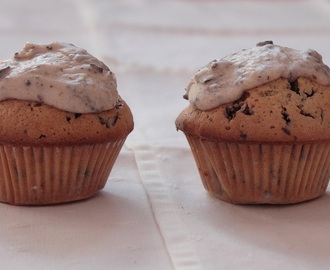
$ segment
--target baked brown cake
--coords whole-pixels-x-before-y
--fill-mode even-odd
[[[272,76],[272,70],[264,71],[263,75],[267,79],[251,88],[243,89],[240,96],[231,101],[205,109],[200,109],[196,105],[200,100],[192,100],[190,105],[182,111],[176,121],[177,128],[185,133],[195,158],[205,188],[213,194],[223,200],[234,203],[265,203],[276,204],[295,203],[316,198],[324,193],[330,180],[330,70],[318,58],[311,61],[319,63],[319,71],[325,78],[329,78],[329,82],[322,80],[322,85],[317,79],[318,74],[312,69],[312,65],[306,67],[310,70],[308,79],[306,71],[299,73],[296,69],[291,72],[291,76],[286,78],[283,74],[277,78]],[[269,58],[269,54],[277,54],[274,50],[281,51],[282,47],[267,43],[248,56],[255,59],[261,58],[255,65],[256,70],[262,65],[265,55]],[[204,71],[203,77],[209,76],[213,82],[206,81],[212,85],[216,80],[214,74]],[[284,68],[280,61],[276,58],[272,65],[277,65],[276,68]],[[288,58],[291,53],[299,53],[288,48],[283,48]],[[187,88],[188,96],[191,85],[198,84],[196,76]],[[226,91],[230,92],[230,87],[235,88],[236,83],[232,86],[226,86]],[[243,56],[242,62],[247,65],[248,59]],[[252,80],[247,73],[245,73],[245,80]],[[208,65],[211,70],[215,60]],[[255,80],[260,75],[253,75]],[[201,92],[210,91],[202,88]],[[217,99],[214,95],[210,100]],[[298,76],[292,76],[295,71]],[[237,56],[236,63],[240,64]],[[201,93],[199,98],[204,98]],[[227,67],[229,62],[226,58]]]
[[[63,111],[43,103],[33,101],[15,100],[11,99],[0,102],[0,112],[2,116],[0,120],[0,143],[14,145],[27,145],[46,146],[55,144],[59,146],[103,143],[123,137],[127,136],[131,131],[133,126],[131,111],[125,102],[119,97],[116,106],[112,109],[96,113],[76,113]]]
[[[305,142],[319,140],[323,140],[330,137],[330,116],[330,86],[322,86],[306,78],[299,78],[291,84],[287,79],[281,78],[247,91],[238,100],[207,111],[202,111],[191,105],[182,112],[180,117],[180,121],[177,121],[178,128],[185,131],[185,133],[197,135],[203,138],[213,139],[217,140],[220,137],[222,141],[277,142]]]
[[[15,54],[14,59],[0,62],[3,67],[0,75],[0,201],[18,205],[39,205],[69,202],[84,199],[90,197],[103,188],[121,148],[126,138],[133,128],[133,119],[130,109],[117,93],[116,82],[114,75],[104,64],[93,57],[85,51],[69,44],[61,43],[53,43],[46,45],[37,45],[27,43],[21,52]]]

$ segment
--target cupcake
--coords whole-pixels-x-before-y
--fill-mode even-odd
[[[106,65],[92,56],[84,50],[69,44],[56,42],[47,45],[25,44],[22,50],[14,55],[13,59],[0,61],[0,201],[16,205],[40,205],[61,203],[79,200],[90,197],[103,188],[121,148],[126,138],[133,128],[133,118],[129,107],[118,94],[115,76]]]
[[[330,172],[330,69],[322,61],[322,57],[314,50],[301,51],[275,45],[271,42],[263,42],[252,48],[241,51],[211,62],[193,77],[187,87],[185,96],[190,104],[180,114],[176,120],[176,127],[184,133],[190,145],[205,189],[215,196],[224,201],[236,204],[286,204],[302,202],[318,197],[325,193],[329,180]]]

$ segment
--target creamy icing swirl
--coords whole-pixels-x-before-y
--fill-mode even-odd
[[[285,47],[274,45],[271,41],[260,43],[255,47],[231,54],[219,60],[215,60],[211,62],[205,67],[199,70],[196,75],[192,78],[186,90],[186,94],[191,104],[201,110],[206,110],[218,107],[223,104],[232,102],[240,98],[244,91],[257,87],[268,82],[282,77],[287,79],[291,82],[295,80],[299,77],[306,77],[314,81],[323,85],[330,85],[330,68],[322,62],[322,56],[313,50],[300,51]]]
[[[70,44],[55,42],[47,45],[39,45],[26,43],[22,50],[14,55],[12,60],[0,61],[0,100],[13,99],[35,101],[44,103],[62,110],[78,113],[87,113],[98,112],[111,109],[115,106],[119,98],[117,90],[116,78],[106,65],[91,55],[85,50],[81,49]]]

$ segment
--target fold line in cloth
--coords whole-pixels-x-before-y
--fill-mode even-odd
[[[130,140],[128,147],[133,150],[139,173],[141,182],[146,193],[155,222],[161,236],[168,255],[175,270],[181,269],[185,270],[200,269],[200,264],[194,250],[187,240],[188,235],[184,228],[180,215],[180,211],[178,211],[181,207],[176,204],[169,192],[168,187],[161,175],[152,146],[148,145],[141,140],[135,140]]]

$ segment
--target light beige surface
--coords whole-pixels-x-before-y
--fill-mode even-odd
[[[122,97],[130,106],[135,117],[135,129],[128,139],[103,192],[90,200],[72,204],[44,207],[18,207],[0,204],[0,268],[9,269],[134,269],[328,269],[330,262],[329,256],[330,240],[329,232],[330,214],[330,199],[329,192],[320,199],[304,204],[280,207],[254,206],[236,206],[222,202],[208,195],[202,186],[195,164],[184,136],[175,130],[174,120],[187,103],[181,98],[190,76],[211,60],[221,57],[233,51],[253,46],[259,41],[271,39],[278,44],[299,49],[313,48],[323,55],[325,63],[330,63],[330,0],[253,1],[249,0],[234,1],[162,0],[125,0],[121,1],[95,0],[57,1],[13,0],[2,3],[0,13],[0,31],[2,43],[0,54],[0,59],[6,59],[19,49],[25,41],[47,43],[54,40],[69,42],[86,49],[109,65],[117,75],[118,87]]]

